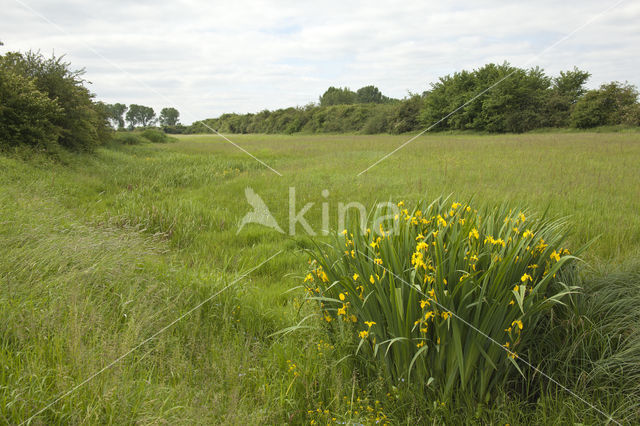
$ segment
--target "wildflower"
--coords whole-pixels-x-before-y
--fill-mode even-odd
[[[434,289],[432,289],[428,291],[428,293],[431,298],[435,298],[435,293]]]
[[[476,238],[474,239],[479,239],[479,234],[477,229],[475,228],[473,228],[469,233],[469,239]]]
[[[509,305],[514,305],[515,301],[514,303],[514,300],[511,300],[509,303]]]
[[[359,337],[362,339],[364,339],[368,337],[369,333],[367,330],[362,330],[364,331],[359,332]]]
[[[551,253],[550,258],[555,260],[556,262],[560,260],[560,256],[555,250]]]
[[[447,223],[445,219],[440,215],[438,215],[437,218],[437,224],[440,226],[446,227],[447,225]]]
[[[332,317],[327,313],[325,312],[324,316],[324,320],[327,322],[331,322],[332,321]]]
[[[382,265],[383,261],[381,260],[383,259],[378,258],[374,259],[374,263],[378,265]]]
[[[403,207],[405,205],[403,201],[401,201],[397,203],[398,208],[399,207]]]
[[[351,254],[352,258],[355,258],[355,250],[351,250]]]
[[[430,311],[425,314],[425,321],[430,319],[431,318],[435,317],[435,313],[432,311]]]
[[[370,328],[374,325],[376,325],[376,322],[374,321],[365,321],[365,324]]]
[[[347,234],[347,230],[345,228],[341,233],[342,235],[346,235]]]
[[[421,299],[420,304],[421,309],[424,309],[426,305],[427,306],[430,306],[430,302],[427,300],[422,300]]]
[[[519,290],[519,286],[517,285],[515,285],[513,289],[514,292],[518,292]]]
[[[354,273],[353,277],[352,277],[354,281],[358,280],[359,276],[357,273]]]
[[[350,320],[354,323],[358,322],[357,321],[357,317],[356,316],[352,314],[350,317]]]
[[[346,300],[345,299],[345,297],[344,293],[340,293],[339,295],[339,299],[342,301]]]
[[[521,320],[514,320],[511,325],[513,328],[513,326],[517,326],[519,330],[522,330],[523,328],[523,324]]]
[[[370,279],[369,280],[371,284],[374,284],[375,282],[373,275],[370,275]]]
[[[521,277],[521,281],[524,282],[528,281],[526,280],[532,281],[532,277],[528,274],[526,273]]]
[[[461,206],[461,204],[457,202],[454,202],[451,207],[454,211],[455,210]]]
[[[444,320],[446,320],[452,315],[451,312],[443,312],[441,315]]]
[[[313,282],[314,279],[311,273],[310,273],[308,274],[307,274],[304,280],[304,282]]]
[[[524,223],[526,220],[526,218],[524,214],[523,213],[519,213],[518,218],[520,221],[520,222]]]
[[[425,345],[425,341],[424,340],[416,344],[416,347],[419,348],[420,348]]]
[[[438,337],[437,340],[437,344],[440,345],[440,337]]]
[[[346,315],[346,306],[344,303],[342,307],[338,309],[337,314],[340,315]]]
[[[536,248],[537,249],[542,253],[547,246],[548,248],[548,244],[545,243],[544,239],[541,239]]]
[[[424,239],[425,238],[423,234],[421,233],[420,232],[416,238],[416,242],[418,240]]]
[[[528,229],[522,234],[523,238],[527,238],[535,236],[531,230]]]
[[[416,251],[425,250],[428,248],[428,244],[425,242],[419,242],[416,247]]]
[[[519,229],[517,227],[513,227],[512,230],[517,234],[519,234]]]

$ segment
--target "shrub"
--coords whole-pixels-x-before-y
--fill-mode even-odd
[[[44,148],[50,151],[57,147],[57,142],[61,129],[53,124],[63,112],[54,100],[49,99],[46,95],[38,90],[33,82],[27,78],[11,71],[0,67],[0,148],[6,148],[26,145],[36,148]]]
[[[136,133],[130,132],[117,132],[114,140],[123,144],[128,145],[137,145],[146,142],[146,140]]]
[[[170,139],[163,131],[156,129],[149,128],[144,130],[140,134],[140,136],[154,143],[167,143]]]
[[[562,247],[567,235],[564,221],[525,217],[527,212],[516,209],[485,207],[479,212],[468,205],[439,199],[429,204],[421,202],[411,211],[405,209],[391,221],[378,214],[365,231],[355,218],[348,218],[346,230],[329,245],[317,245],[310,251],[312,270],[304,279],[311,298],[317,301],[332,334],[346,327],[358,343],[356,351],[368,364],[381,371],[392,383],[407,380],[432,388],[448,398],[454,391],[462,391],[482,401],[488,401],[519,367],[516,359],[535,345],[536,329],[549,311],[576,288],[562,282],[576,258]]]
[[[45,119],[49,121],[51,125],[62,130],[56,134],[56,144],[68,149],[76,151],[89,151],[107,141],[111,136],[106,116],[103,110],[92,101],[93,96],[84,85],[83,70],[71,71],[70,64],[63,61],[63,57],[57,57],[46,58],[39,53],[29,52],[24,53],[10,52],[4,55],[0,55],[0,68],[19,75],[23,77],[22,82],[25,91],[31,91],[32,87],[27,87],[25,82],[30,81],[37,90],[45,95],[59,106],[63,113],[41,117],[41,121]],[[30,114],[29,110],[20,110],[19,113]],[[52,146],[50,142],[43,142],[43,145]]]

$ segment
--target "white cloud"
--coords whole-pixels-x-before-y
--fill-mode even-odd
[[[452,72],[506,60],[516,65],[523,65],[548,46],[614,3],[591,0],[563,2],[454,2],[316,2],[312,4],[290,1],[267,2],[141,1],[85,1],[5,0],[0,18],[0,39],[5,42],[4,50],[40,50],[45,53],[65,54],[75,67],[85,67],[94,92],[105,102],[139,103],[153,106],[157,110],[164,106],[175,106],[181,110],[184,122],[218,115],[224,112],[246,112],[305,104],[314,100],[330,85],[356,88],[369,84],[377,85],[387,95],[397,97],[424,90],[439,77]],[[640,19],[640,4],[628,1],[621,4],[534,62],[552,74],[577,66],[592,73],[591,87],[612,80],[628,81],[640,86],[638,50],[640,39],[637,23]],[[23,6],[21,1],[62,28],[62,32]],[[125,73],[93,53],[93,49],[122,69]]]

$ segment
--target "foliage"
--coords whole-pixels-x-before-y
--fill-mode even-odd
[[[544,316],[555,306],[563,303],[576,288],[563,282],[563,276],[575,258],[562,246],[566,241],[566,223],[545,218],[526,218],[524,210],[486,207],[478,211],[465,204],[438,199],[429,204],[421,202],[412,210],[405,209],[390,222],[385,220],[389,212],[374,217],[366,229],[352,216],[344,232],[329,246],[319,244],[310,253],[313,258],[312,271],[305,279],[311,298],[318,301],[324,320],[331,324],[344,322],[352,326],[353,334],[359,337],[358,353],[381,366],[392,384],[409,379],[433,388],[446,399],[458,389],[482,402],[495,397],[514,371],[519,370],[517,353],[528,353],[538,342],[532,337]]]
[[[112,126],[118,129],[123,129],[125,125],[124,119],[124,115],[128,108],[125,104],[119,103],[113,104],[103,104],[107,115],[107,117]]]
[[[126,119],[129,123],[130,130],[137,126],[147,127],[154,124],[156,120],[156,116],[153,108],[146,106],[134,104],[131,104],[126,114]]]
[[[399,134],[428,128],[435,131],[450,130],[502,133],[509,132],[519,133],[543,128],[564,127],[584,127],[621,124],[635,126],[640,122],[640,116],[635,87],[616,83],[605,85],[596,93],[586,92],[585,85],[591,73],[574,68],[551,78],[539,67],[525,69],[512,66],[506,62],[502,64],[489,64],[471,71],[464,70],[441,78],[422,94],[410,94],[402,100],[387,98],[373,85],[362,87],[355,92],[347,88],[330,87],[320,96],[318,104],[245,114],[224,114],[217,118],[195,122],[186,129],[186,133],[211,133],[205,124],[221,132],[236,133],[319,133],[358,132],[366,134],[383,133]]]
[[[356,99],[356,93],[348,88],[338,88],[331,86],[320,97],[319,102],[320,106],[326,106],[346,104],[351,104],[355,103]]]
[[[125,145],[137,145],[147,141],[138,133],[126,131],[117,131],[114,137],[114,141],[118,142]]]
[[[178,124],[179,116],[179,112],[176,108],[170,107],[166,107],[161,110],[161,112],[159,117],[159,121],[162,126],[175,126]]]
[[[37,89],[33,80],[13,72],[12,70],[0,67],[0,148],[6,149],[26,145],[36,148],[43,148],[49,151],[55,150],[62,129],[54,124],[58,120],[63,111],[59,105]]]
[[[625,115],[631,113],[637,107],[638,93],[637,89],[632,85],[615,82],[604,84],[597,90],[590,90],[581,98],[577,102],[571,114],[570,120],[573,127],[583,128],[587,128],[599,126],[622,124],[625,122]]]
[[[104,111],[92,101],[93,96],[84,85],[85,81],[82,77],[84,70],[74,71],[70,69],[70,64],[63,61],[63,57],[57,57],[46,58],[39,53],[30,52],[24,53],[10,52],[0,58],[0,67],[22,76],[26,79],[32,81],[35,88],[57,103],[64,113],[50,116],[51,125],[60,129],[56,143],[65,148],[77,151],[89,151],[104,143],[110,136]]]
[[[171,140],[162,130],[151,128],[147,128],[140,133],[140,136],[154,143],[165,143]]]

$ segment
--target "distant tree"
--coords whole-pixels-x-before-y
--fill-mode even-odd
[[[104,109],[106,113],[107,118],[112,126],[118,129],[123,129],[125,125],[124,114],[128,109],[126,105],[121,103],[116,103],[114,104],[104,104]]]
[[[425,103],[420,115],[423,127],[429,126],[447,117],[438,124],[437,129],[482,130],[497,132],[523,132],[540,126],[544,117],[543,110],[546,94],[551,82],[541,69],[535,68],[527,70],[513,67],[506,62],[502,64],[488,64],[476,70],[459,72],[443,77],[435,84],[425,98]],[[501,84],[495,85],[499,80]]]
[[[569,117],[574,104],[585,94],[586,90],[585,85],[591,74],[574,67],[572,71],[561,71],[558,77],[553,78],[552,82],[552,86],[548,93],[545,108],[545,127],[565,127],[569,126]]]
[[[327,89],[324,94],[320,97],[319,101],[321,106],[326,106],[346,104],[351,104],[355,103],[356,99],[356,93],[352,91],[348,88],[336,88],[332,86]]]
[[[162,108],[159,118],[160,125],[167,126],[174,126],[178,124],[179,115],[179,111],[175,108],[172,107]]]
[[[155,115],[153,108],[141,105],[131,104],[126,114],[126,119],[129,123],[129,127],[132,129],[138,126],[146,127],[154,124],[156,120]]]
[[[383,96],[379,89],[373,85],[369,85],[361,88],[357,90],[356,95],[356,103],[379,103],[383,102]]]
[[[578,101],[572,111],[570,119],[570,123],[572,127],[583,128],[588,128],[597,126],[621,124],[625,122],[625,117],[629,115],[633,116],[633,111],[636,107],[638,98],[638,92],[635,86],[629,84],[616,82],[601,85],[599,89],[589,91],[582,97]]]

